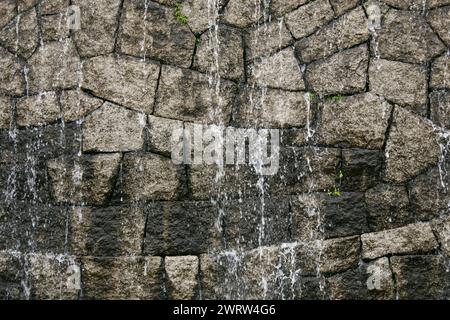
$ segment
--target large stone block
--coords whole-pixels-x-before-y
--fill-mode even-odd
[[[47,92],[34,96],[26,97],[18,99],[16,103],[17,123],[20,126],[36,126],[48,124],[56,121],[61,117],[61,113],[58,98],[55,92]]]
[[[308,2],[307,0],[272,0],[271,3],[270,10],[271,8],[271,15],[277,17],[285,15],[287,13],[292,11],[296,9],[302,5]]]
[[[442,90],[436,90],[430,93],[430,117],[433,122],[439,126],[443,128],[450,129],[450,91]]]
[[[23,275],[22,267],[23,261],[21,254],[19,252],[15,252],[6,250],[4,251],[0,251],[0,299],[5,300],[16,300],[25,298],[23,287],[21,282]]]
[[[251,65],[248,66],[248,81],[253,84],[266,87],[290,90],[305,90],[305,85],[302,76],[302,71],[294,54],[294,50],[290,47],[276,53],[270,57],[265,57]]]
[[[182,121],[148,115],[148,122],[149,126],[147,130],[148,146],[150,151],[163,154],[167,156],[171,154],[173,146],[172,143],[172,136],[175,130],[182,130],[184,126]]]
[[[118,57],[110,55],[88,59],[83,65],[83,81],[82,86],[97,96],[138,111],[149,113],[153,112],[153,107],[157,82],[160,67],[156,64],[128,57]]]
[[[83,151],[109,152],[126,151],[133,151],[143,149],[144,143],[144,134],[143,130],[146,125],[146,116],[140,113],[128,110],[122,107],[106,102],[102,107],[96,110],[86,117],[83,127]]]
[[[162,6],[152,2],[143,2],[139,0],[125,0],[121,20],[118,42],[118,47],[121,53],[134,56],[143,57],[147,57],[183,67],[189,67],[194,53],[195,43],[195,37],[186,24],[176,18],[175,9]]]
[[[336,52],[356,45],[365,41],[369,38],[369,31],[367,25],[367,19],[363,10],[360,6],[340,17],[330,24],[324,27],[314,34],[297,42],[296,47],[297,51],[303,62],[311,62],[311,61],[326,57]]]
[[[175,0],[163,0],[161,1],[155,1],[163,4],[176,5],[178,2],[180,10],[180,13],[187,18],[187,24],[193,33],[199,34],[208,29],[214,24],[214,20],[213,15],[217,13],[221,10],[226,2],[223,0],[218,0],[214,2],[210,2],[203,0],[186,0],[182,2],[179,2]],[[165,2],[174,2],[172,3],[163,3]]]
[[[330,0],[330,2],[336,15],[339,16],[353,8],[359,4],[358,0]]]
[[[65,122],[70,122],[78,120],[85,117],[86,115],[99,108],[103,103],[103,101],[88,94],[80,90],[66,90],[61,93],[60,101],[61,103],[61,111]]]
[[[322,114],[318,123],[317,138],[318,143],[326,145],[340,145],[346,147],[352,147],[370,149],[381,149],[383,145],[392,107],[382,99],[372,94],[368,93],[343,98],[336,101],[329,100],[324,102],[322,108]]]
[[[228,123],[231,115],[231,107],[234,94],[236,89],[234,83],[226,80],[220,80],[219,90],[209,84],[209,79],[207,75],[200,72],[163,65],[162,70],[154,115],[169,118],[194,122],[203,122]]]
[[[223,18],[224,22],[235,26],[241,28],[245,28],[259,21],[263,17],[264,13],[264,9],[262,3],[251,0],[230,0],[227,4],[224,11]]]
[[[18,61],[15,59],[14,55],[9,52],[4,48],[0,48],[0,92],[15,95],[21,95],[25,90],[25,81],[22,72],[22,68]]]
[[[44,42],[59,41],[63,41],[70,36],[70,30],[67,21],[67,12],[68,14],[67,6],[65,10],[58,14],[47,15],[43,15],[40,17],[41,21],[41,37]]]
[[[438,245],[429,223],[420,223],[410,224],[406,226],[394,229],[371,233],[361,235],[362,247],[362,255],[364,259],[374,259],[385,255],[396,254],[403,254],[426,253],[437,249]]]
[[[428,167],[437,163],[441,153],[438,141],[437,135],[430,123],[425,122],[422,118],[412,114],[404,109],[397,107],[394,112],[393,122],[386,145],[385,152],[386,159],[385,178],[390,181],[399,182],[405,181],[416,175]]]
[[[82,298],[88,299],[105,300],[115,300],[119,299],[128,300],[151,299],[158,299],[162,298],[162,282],[163,276],[162,259],[159,257],[119,257],[115,258],[109,257],[102,258],[96,257],[87,257],[82,259],[83,287],[83,294]]]
[[[102,0],[93,2],[86,0],[74,0],[71,4],[79,7],[81,12],[80,17],[81,28],[74,33],[75,43],[81,57],[87,57],[107,54],[113,52],[115,43],[115,34],[117,27],[119,12],[121,8],[121,0]]]
[[[320,251],[320,265],[319,270],[323,273],[336,273],[348,269],[357,265],[359,261],[361,248],[359,236],[352,236],[354,237],[339,238],[327,240],[319,245]]]
[[[450,89],[450,77],[448,71],[450,67],[450,60],[449,55],[444,54],[433,61],[431,68],[431,78],[430,85],[432,88],[445,89]]]
[[[447,7],[442,7],[429,11],[426,17],[428,22],[440,38],[444,41],[447,46],[450,45],[450,36],[448,30],[448,25],[450,25],[450,6],[445,6]]]
[[[383,152],[375,150],[353,149],[343,149],[342,154],[342,168],[337,174],[341,189],[345,191],[363,191],[375,185],[380,179],[383,160],[382,153]]]
[[[0,5],[0,29],[1,29],[6,25],[14,18],[17,13],[16,8],[17,10],[16,4],[16,0],[4,0]]]
[[[0,95],[0,129],[7,129],[10,127],[11,121],[11,100],[9,97]]]
[[[167,256],[165,259],[165,270],[167,275],[169,296],[170,299],[186,300],[195,298],[198,288],[198,284],[199,260],[197,256]]]

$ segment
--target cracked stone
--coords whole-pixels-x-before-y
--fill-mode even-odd
[[[330,24],[322,28],[314,34],[306,38],[299,40],[296,44],[296,49],[302,61],[307,63],[317,59],[324,58],[338,51],[349,48],[353,46],[366,41],[369,37],[369,31],[367,25],[367,19],[363,10],[361,7],[357,7],[357,8],[338,18]]]
[[[261,3],[253,0],[230,0],[227,4],[224,11],[223,18],[224,22],[228,23],[234,26],[241,28],[246,28],[262,19],[264,13],[264,9]]]
[[[420,223],[410,224],[403,227],[371,233],[368,233],[361,235],[362,247],[362,257],[365,259],[374,259],[383,256],[393,254],[407,254],[426,253],[437,249],[438,245],[430,225],[429,223]]]
[[[16,102],[17,122],[18,126],[36,126],[43,125],[57,121],[61,117],[61,113],[58,98],[55,92],[47,92],[34,96],[21,98]]]
[[[6,50],[0,47],[0,92],[8,93],[14,95],[19,95],[23,94],[25,87],[25,82],[22,73],[22,67],[17,61],[13,54],[10,53]]]
[[[183,130],[183,121],[175,120],[153,116],[149,115],[148,120],[149,126],[147,134],[148,134],[149,146],[150,150],[158,153],[162,153],[167,155],[171,154],[172,150],[172,135],[175,130]]]
[[[94,110],[99,108],[103,103],[103,101],[78,90],[66,90],[61,93],[61,97],[60,97],[62,112],[65,122],[75,121],[84,117],[90,113]]]
[[[450,67],[450,59],[448,54],[446,55],[444,54],[443,56],[439,57],[432,63],[431,76],[431,81],[430,85],[432,88],[445,89],[450,89],[450,77],[448,71]]]
[[[146,125],[146,118],[144,114],[129,110],[119,106],[106,102],[102,107],[96,110],[86,117],[83,127],[83,151],[109,152],[120,151],[132,151],[142,149],[144,144],[144,135],[143,130]]]
[[[55,41],[59,40],[62,41],[67,38],[70,34],[70,30],[66,21],[67,18],[65,12],[60,14],[51,15],[45,16],[41,16],[42,40],[45,42]]]
[[[195,37],[187,25],[177,20],[175,16],[175,9],[162,6],[152,2],[148,2],[148,6],[146,10],[143,0],[126,0],[124,4],[118,44],[121,52],[132,56],[147,57],[186,68],[190,66],[195,46]]]
[[[240,32],[232,29],[219,28],[217,35],[207,32],[202,35],[197,46],[196,54],[194,62],[194,67],[200,71],[213,73],[218,71],[221,77],[237,81],[242,80],[244,76],[243,45],[242,37]],[[215,47],[217,47],[218,42],[218,70],[216,70],[215,51]]]
[[[285,14],[294,10],[304,4],[308,2],[308,0],[272,0],[271,3],[270,10],[271,8],[271,13],[272,15],[277,17],[285,15]]]
[[[330,0],[330,2],[336,15],[339,16],[353,8],[357,6],[356,5],[360,2],[357,0]]]
[[[427,61],[445,51],[445,47],[426,22],[422,16],[410,12],[394,10],[390,10],[384,18],[382,27],[378,33],[378,51],[381,57],[385,59],[396,60],[413,63],[419,63]]]
[[[102,205],[105,201],[112,190],[113,186],[114,178],[118,171],[121,154],[111,154],[86,155],[77,161],[79,162],[68,159],[64,156],[47,161],[48,174],[54,199],[57,203],[61,203]]]
[[[324,60],[314,62],[308,66],[306,73],[307,80],[313,91],[322,94],[328,95],[341,93],[346,94],[356,93],[364,91],[366,86],[368,55],[367,46],[364,44],[360,46],[340,52]]]
[[[369,68],[369,81],[370,91],[384,97],[388,100],[401,105],[405,105],[410,109],[420,114],[426,114],[427,92],[427,78],[426,69],[422,66],[399,62],[380,59],[381,60],[371,60]]]
[[[298,9],[287,14],[285,18],[287,27],[296,39],[302,38],[309,35],[313,33],[318,29],[333,19],[334,13],[332,8],[328,0],[318,0],[309,3],[298,8]]]
[[[209,122],[228,123],[231,115],[231,107],[235,90],[235,84],[229,81],[225,80],[220,81],[219,96],[216,93],[216,88],[210,87],[207,75],[195,71],[163,65],[161,75],[154,115],[174,119],[193,122]]]
[[[348,97],[344,97],[338,101],[327,101],[323,102],[322,116],[318,123],[317,140],[319,144],[332,145],[341,145],[346,147],[350,147],[370,149],[381,149],[383,145],[392,107],[382,99],[370,93],[366,93]]]
[[[294,54],[294,50],[290,47],[279,52],[268,58],[264,58],[260,61],[256,62],[248,67],[249,77],[248,82],[262,86],[288,90],[305,90],[305,85],[302,76],[302,72]]]
[[[386,162],[385,175],[386,179],[396,182],[403,182],[416,175],[428,167],[438,162],[441,153],[436,134],[431,124],[425,121],[420,117],[413,114],[401,108],[397,107],[394,112],[393,122],[386,145],[385,152]]]
[[[165,258],[165,269],[167,274],[170,299],[183,300],[190,299],[194,299],[196,294],[198,272],[199,268],[199,260],[197,256],[175,256],[173,257],[169,256]]]
[[[450,257],[450,220],[449,216],[444,218],[434,219],[431,223],[433,229],[437,237],[442,252],[446,257]]]
[[[448,30],[448,26],[450,25],[450,6],[446,6],[448,7],[443,7],[432,10],[428,12],[427,16],[427,20],[433,29],[445,43],[448,47],[450,44],[450,34]]]
[[[152,113],[157,82],[159,74],[159,65],[132,58],[120,57],[110,55],[92,58],[86,61],[83,66],[83,88],[93,92],[93,94],[99,97],[110,100],[115,103],[140,111],[147,113]]]
[[[433,91],[430,95],[430,105],[431,113],[430,117],[433,122],[439,126],[450,130],[450,92],[443,90]]]
[[[208,4],[208,1],[202,0],[186,0],[181,3],[181,14],[187,17],[187,23],[190,28],[194,33],[198,34],[210,28],[213,24],[210,18],[210,14],[214,14],[215,8],[212,8],[215,5],[212,3]],[[218,10],[221,10],[226,0],[219,0],[215,2],[218,6]],[[178,1],[173,1],[174,6]],[[207,11],[210,10],[210,12]]]

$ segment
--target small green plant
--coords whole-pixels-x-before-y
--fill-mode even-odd
[[[308,95],[310,102],[316,102],[318,100],[318,96],[316,94],[312,92],[308,92]]]
[[[341,191],[336,186],[332,189],[334,190],[329,191],[328,194],[328,195],[337,197],[341,196]]]
[[[188,17],[183,14],[182,11],[182,3],[177,3],[175,7],[175,16],[178,22],[180,22],[182,24],[187,24],[188,22]]]
[[[330,96],[326,98],[327,101],[336,102],[338,102],[342,100],[344,98],[340,95],[332,95],[334,96]]]
[[[342,170],[339,170],[336,177],[336,183],[332,190],[328,192],[328,195],[337,197],[341,196],[340,186],[342,181],[342,179],[344,176],[344,174]]]
[[[338,175],[338,179],[341,180],[344,176],[343,172],[341,171],[343,170],[339,170]]]

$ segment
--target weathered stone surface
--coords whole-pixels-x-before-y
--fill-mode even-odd
[[[28,10],[34,6],[35,6],[38,4],[39,0],[17,0],[17,6],[19,13],[21,13]]]
[[[341,176],[340,181],[342,190],[349,191],[364,191],[374,186],[380,179],[383,159],[381,151],[357,149],[342,149],[342,167],[340,171]],[[339,171],[337,175],[339,176]]]
[[[144,241],[144,254],[157,255],[197,255],[201,253],[206,253],[221,247],[221,232],[216,225],[220,217],[218,208],[209,201],[200,202],[188,201],[175,202],[158,202],[147,206],[148,214],[148,218],[146,226],[146,235]]]
[[[130,151],[142,149],[144,145],[144,135],[143,130],[146,125],[146,118],[144,114],[128,110],[122,107],[106,102],[102,107],[96,110],[86,117],[83,127],[83,151],[109,152],[120,151]]]
[[[70,35],[70,31],[69,26],[67,22],[67,16],[65,12],[59,14],[47,15],[41,16],[41,27],[42,31],[41,35],[43,41],[47,42],[54,41],[63,41]]]
[[[0,29],[1,29],[5,26],[15,17],[16,13],[16,1],[14,0],[6,0],[1,2],[0,7]]]
[[[330,0],[330,2],[336,15],[339,16],[344,13],[355,7],[359,2],[358,0]]]
[[[250,200],[239,201],[239,200],[226,201],[223,205],[223,223],[225,227],[224,236],[228,249],[253,249],[263,245],[276,245],[289,240],[289,211],[288,202],[284,198],[278,199],[269,198],[264,200],[264,204],[255,204],[255,202]]]
[[[146,219],[146,215],[143,208],[131,206],[129,207],[115,207],[101,208],[79,207],[72,207],[70,214],[70,224],[69,249],[72,254],[79,256],[118,256],[137,255],[141,254]]]
[[[224,80],[220,81],[220,86],[219,95],[216,95],[216,88],[209,85],[208,79],[207,75],[198,72],[185,69],[176,68],[164,65],[162,71],[156,103],[154,115],[169,118],[194,122],[203,122],[226,123],[229,121],[231,114],[231,106],[233,97],[235,90],[235,86],[232,82]]]
[[[133,58],[119,57],[111,55],[92,58],[86,61],[83,66],[83,88],[93,92],[96,96],[110,100],[118,104],[140,111],[151,113],[153,109],[157,81],[159,74],[159,66],[153,63],[145,62]]]
[[[66,90],[61,93],[60,101],[61,103],[62,114],[65,122],[75,121],[84,117],[88,114],[102,106],[103,101],[88,94],[80,90]]]
[[[70,1],[68,0],[44,0],[40,2],[39,7],[41,14],[46,15],[51,15],[61,13],[66,11]]]
[[[33,9],[18,16],[7,26],[0,32],[0,40],[8,49],[25,57],[28,59],[38,46],[38,27],[36,10]]]
[[[367,279],[365,283],[371,297],[378,299],[394,299],[395,295],[395,287],[393,281],[392,273],[389,262],[388,258],[384,257],[373,261],[369,263],[365,269],[365,273],[367,274]]]
[[[21,283],[21,279],[24,273],[21,271],[22,267],[21,255],[17,252],[5,251],[0,251],[0,299],[5,300],[17,300],[25,297]]]
[[[430,225],[431,224],[419,222],[420,223],[410,224],[406,226],[394,229],[371,233],[361,235],[362,247],[362,255],[364,259],[374,259],[385,255],[394,254],[403,254],[426,253],[437,249],[438,245]]]
[[[249,31],[245,36],[247,49],[246,54],[246,59],[251,60],[259,57],[269,55],[277,49],[285,47],[293,41],[293,38],[285,25],[284,20],[280,19],[280,20],[261,25]]]
[[[449,195],[443,186],[444,182],[438,168],[434,168],[430,170],[412,180],[409,185],[410,189],[410,196],[412,208],[414,211],[416,219],[425,221],[438,217],[441,212],[443,213],[447,211],[448,207]]]
[[[271,15],[277,17],[285,15],[285,14],[294,10],[304,4],[308,2],[307,0],[272,0],[271,3],[270,7],[271,11]]]
[[[97,155],[87,155],[78,160],[71,161],[63,156],[59,158],[47,161],[48,174],[51,183],[53,199],[58,203],[67,203],[78,204],[83,203],[88,204],[99,205],[103,204],[112,190],[114,178],[118,171],[121,154],[99,154]]]
[[[437,7],[443,6],[445,5],[449,5],[450,3],[450,1],[448,0],[431,0],[427,2],[428,8],[431,9]]]
[[[395,8],[398,8],[403,10],[420,11],[420,12],[424,10],[424,3],[420,0],[382,0],[382,2],[387,4]]]
[[[302,38],[311,34],[331,20],[333,19],[334,13],[329,1],[322,0],[318,0],[309,3],[298,8],[298,9],[287,14],[285,18],[287,27],[296,39]]]
[[[400,62],[384,60],[371,60],[369,68],[369,81],[370,91],[384,97],[388,100],[406,107],[422,115],[426,114],[426,109],[425,105],[427,100],[427,77],[425,68],[415,65]]]
[[[201,36],[196,50],[196,54],[194,62],[194,68],[198,69],[199,71],[217,73],[222,77],[238,81],[244,79],[244,67],[243,40],[240,32],[230,28],[219,28],[217,34],[208,32],[206,32]],[[216,65],[218,62],[218,71]]]
[[[449,216],[444,218],[434,219],[431,223],[431,225],[440,245],[440,249],[443,254],[447,257],[450,257],[450,220]]]
[[[340,238],[332,239],[324,241],[322,245],[322,254],[320,258],[321,262],[320,267],[320,271],[324,273],[339,272],[357,265],[359,260],[360,254],[360,241],[359,236],[352,236],[354,237]]]
[[[125,54],[142,57],[147,57],[183,67],[188,67],[190,66],[195,46],[195,37],[187,25],[176,19],[174,9],[165,7],[149,1],[146,8],[145,3],[139,0],[128,0],[125,1],[122,15],[118,45],[120,51]]]
[[[257,22],[262,18],[264,13],[264,9],[262,3],[251,0],[230,0],[227,4],[224,11],[223,18],[224,22],[225,22],[238,27],[243,28],[247,27]]]
[[[115,34],[117,27],[117,23],[121,1],[122,0],[102,0],[93,2],[86,0],[74,0],[71,5],[79,6],[81,13],[80,18],[81,28],[74,33],[76,46],[81,57],[87,57],[111,53],[113,51],[115,43]]]
[[[168,277],[169,297],[171,299],[194,299],[196,295],[198,271],[199,271],[199,261],[197,256],[167,256],[165,259],[165,269]]]
[[[386,179],[396,182],[402,182],[412,177],[428,167],[438,162],[440,153],[440,149],[435,132],[431,125],[423,120],[422,118],[412,114],[407,111],[397,107],[394,112],[393,121],[387,142],[385,151],[386,161],[385,175]]]
[[[294,54],[294,50],[289,47],[279,52],[268,58],[264,58],[260,61],[256,62],[248,67],[249,78],[248,81],[258,85],[288,90],[305,90],[305,85],[302,76],[302,72]]]
[[[123,193],[126,198],[131,201],[162,200],[168,200],[173,199],[178,196],[178,192],[181,185],[181,168],[173,164],[171,160],[155,154],[147,153],[149,154],[126,154],[123,161]]]
[[[175,120],[153,116],[149,115],[148,120],[149,126],[147,131],[148,141],[148,148],[152,151],[163,154],[168,155],[172,152],[172,137],[174,130],[179,130],[183,129],[183,121]]]
[[[413,218],[409,211],[409,201],[406,187],[388,184],[380,184],[366,191],[365,196],[365,201],[367,205],[367,218],[370,231],[377,231],[399,227],[413,222]]]
[[[323,234],[321,217],[322,199],[319,194],[303,194],[293,197],[290,203],[290,207],[292,223],[291,231],[293,240],[296,240],[302,242],[314,241],[323,238]]]
[[[445,47],[426,22],[422,16],[410,12],[394,10],[390,10],[384,18],[383,25],[379,31],[378,40],[378,52],[382,58],[386,59],[403,61],[413,63],[418,63],[427,61],[445,51]]]
[[[124,299],[128,300],[143,299],[158,299],[162,298],[161,294],[162,278],[162,259],[159,257],[121,257],[113,258],[107,257],[103,258],[97,257],[87,257],[82,260],[83,284],[83,298],[90,299]]]
[[[430,95],[430,113],[431,113],[430,117],[433,122],[439,126],[450,130],[450,92],[443,90],[435,90]]]
[[[448,31],[448,27],[450,24],[450,6],[446,6],[448,7],[443,7],[432,10],[427,14],[427,20],[433,29],[445,43],[447,46],[450,45],[450,35]]]
[[[334,55],[327,59],[315,62],[309,65],[306,72],[306,78],[312,90],[320,94],[329,95],[341,93],[346,94],[356,93],[364,91],[366,86],[367,73],[368,55],[367,44],[361,46],[343,51]]]
[[[8,93],[15,95],[21,95],[25,90],[25,83],[24,78],[22,74],[22,67],[15,58],[13,54],[9,53],[6,49],[0,47],[0,92]]]
[[[10,127],[11,117],[11,102],[9,97],[0,95],[0,129],[6,129]]]
[[[20,126],[35,126],[42,125],[54,122],[61,117],[61,112],[57,96],[55,92],[46,92],[35,96],[33,96],[19,99],[16,104],[17,120],[17,124]]]
[[[332,145],[340,145],[346,147],[352,147],[370,149],[380,149],[383,145],[392,107],[382,99],[370,93],[347,97],[343,97],[336,101],[330,99],[324,102],[322,108],[322,115],[318,123],[317,140],[319,144]]]
[[[51,89],[76,87],[80,80],[79,75],[81,63],[75,48],[70,39],[61,42],[57,41],[48,43],[38,48],[37,50],[29,60],[30,67],[29,78],[31,92],[51,91]]]
[[[448,71],[450,67],[450,60],[449,55],[444,55],[437,58],[432,64],[431,75],[431,79],[430,86],[433,88],[446,89],[450,89],[450,77]]]
[[[186,0],[182,2],[178,2],[181,9],[181,14],[187,18],[187,24],[192,31],[197,34],[202,32],[208,29],[213,25],[213,21],[212,16],[215,12],[214,4],[218,6],[219,11],[223,6],[224,0],[219,0],[213,3],[208,3],[208,1],[202,0]],[[174,4],[178,3],[174,0],[173,0]]]
[[[363,42],[369,38],[369,31],[367,27],[367,20],[363,10],[361,7],[357,7],[357,8],[340,17],[332,23],[324,27],[314,34],[306,38],[302,39],[296,43],[296,48],[300,57],[303,62],[310,62],[330,55],[340,50],[346,49]]]
[[[239,110],[235,121],[238,123],[239,127],[249,127],[254,128],[256,127],[267,128],[303,127],[307,124],[308,114],[308,103],[303,92],[294,92],[271,89],[262,90],[246,87],[240,92]]]
[[[448,298],[448,294],[449,276],[445,269],[444,262],[437,256],[428,255],[424,256],[415,256],[393,257],[391,259],[392,269],[396,280],[399,299],[443,299]]]

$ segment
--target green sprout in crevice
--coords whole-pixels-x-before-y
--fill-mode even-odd
[[[337,197],[341,196],[341,191],[336,186],[332,189],[334,190],[329,191],[328,194],[328,195]]]
[[[328,192],[328,195],[338,197],[342,195],[342,192],[340,191],[340,187],[344,174],[342,170],[339,170],[336,177],[336,183],[332,190]]]
[[[342,100],[344,98],[340,95],[332,95],[334,96],[330,96],[326,98],[327,101],[336,102],[338,102]]]
[[[182,13],[182,3],[177,3],[175,6],[175,16],[178,22],[179,22],[182,24],[187,24],[188,22],[188,17]]]
[[[312,92],[308,92],[308,97],[310,102],[314,102],[318,101],[318,97],[317,94],[316,94]]]

